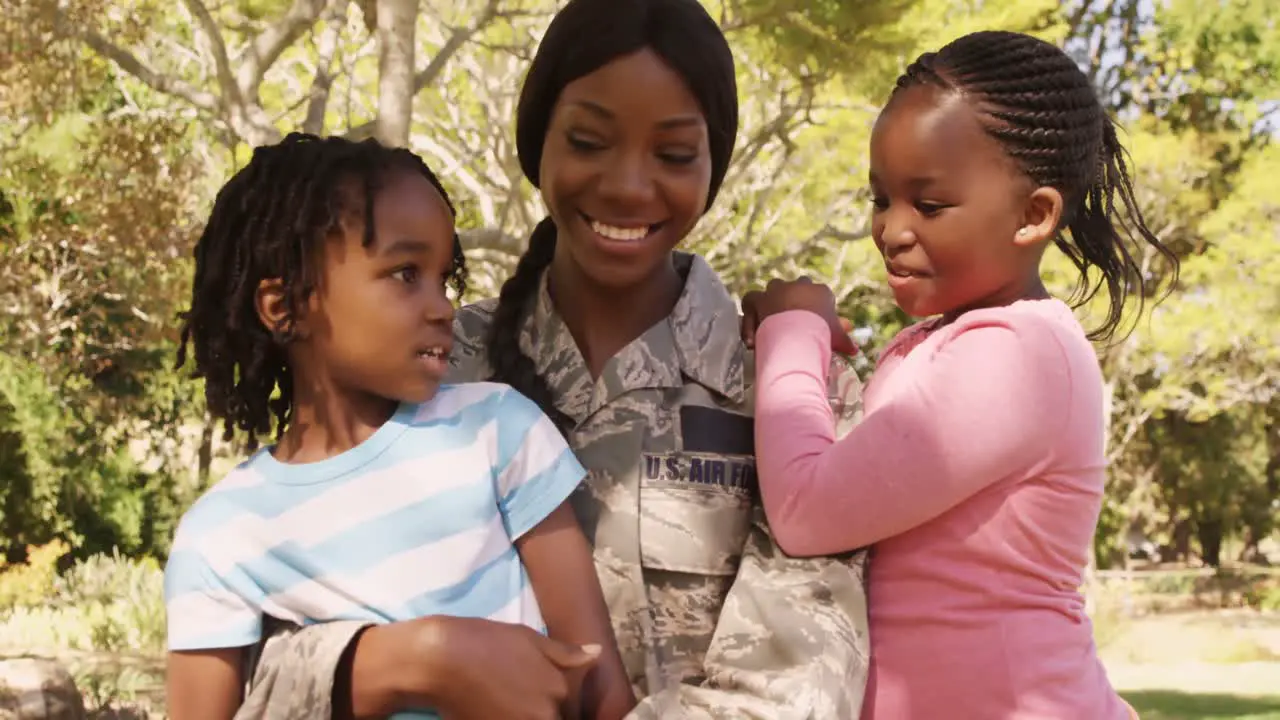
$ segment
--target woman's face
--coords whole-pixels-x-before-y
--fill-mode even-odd
[[[566,86],[555,104],[544,147],[539,174],[542,196],[558,229],[558,249],[590,280],[605,287],[628,288],[656,276],[669,261],[669,254],[695,226],[707,203],[711,172],[707,125],[699,105],[682,78],[653,51],[646,49],[621,57]]]

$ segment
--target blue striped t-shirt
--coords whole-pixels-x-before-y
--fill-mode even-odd
[[[261,637],[263,614],[304,625],[335,620],[390,622],[437,614],[474,617],[525,624],[545,633],[543,620],[513,542],[534,527],[566,500],[586,474],[555,427],[533,402],[508,386],[491,382],[441,386],[437,395],[425,404],[402,406],[389,421],[359,446],[326,460],[304,464],[282,464],[263,448],[197,500],[180,521],[164,576],[170,650],[230,648],[255,644]]]

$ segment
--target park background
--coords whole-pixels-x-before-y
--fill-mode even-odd
[[[0,59],[0,657],[50,656],[71,670],[94,718],[164,716],[160,679],[164,628],[160,572],[174,525],[183,510],[237,455],[206,415],[198,384],[174,367],[177,315],[189,291],[192,246],[217,189],[257,146],[295,129],[406,144],[429,160],[454,198],[474,280],[471,300],[495,294],[543,209],[516,164],[513,127],[515,101],[530,54],[558,3],[541,0],[1,0]],[[1134,332],[1097,350],[1106,376],[1112,466],[1087,591],[1099,645],[1114,681],[1147,718],[1280,718],[1280,576],[1269,567],[1280,559],[1280,155],[1280,28],[1264,0],[707,0],[737,54],[743,126],[725,188],[690,242],[738,293],[777,275],[807,274],[830,282],[865,351],[862,367],[907,320],[894,308],[870,234],[865,152],[871,123],[901,70],[918,54],[974,29],[1027,31],[1064,46],[1090,74],[1131,149],[1137,196],[1151,228],[1183,258],[1183,277],[1165,302],[1129,319]],[[1049,263],[1051,284],[1065,297],[1074,291],[1069,265],[1056,253]],[[1079,309],[1084,322],[1096,319],[1101,297]],[[1143,257],[1152,279],[1163,281],[1161,265]]]

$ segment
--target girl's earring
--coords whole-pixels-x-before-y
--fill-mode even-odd
[[[1018,229],[1017,234],[1019,236],[1026,236],[1029,230],[1025,227]]]

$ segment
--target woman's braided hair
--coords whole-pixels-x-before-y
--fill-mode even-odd
[[[570,0],[552,20],[539,46],[522,87],[517,113],[517,150],[523,173],[537,187],[542,151],[554,108],[565,86],[619,58],[647,48],[663,59],[687,84],[700,106],[706,121],[712,170],[707,206],[711,204],[728,169],[738,127],[737,88],[732,54],[722,31],[697,0]],[[567,421],[555,407],[552,392],[518,342],[524,319],[531,312],[542,274],[554,258],[557,230],[550,216],[537,224],[512,276],[502,286],[487,339],[487,360],[493,371],[492,379],[510,385],[534,401],[564,432]]]
[[[250,162],[233,176],[218,193],[209,219],[194,249],[195,269],[190,309],[180,315],[182,322],[177,367],[185,365],[189,342],[195,358],[195,377],[204,378],[208,411],[225,423],[224,439],[230,439],[236,430],[244,432],[249,448],[257,447],[257,436],[270,432],[274,415],[277,437],[287,426],[291,414],[293,381],[284,347],[293,339],[292,322],[317,286],[322,243],[342,230],[342,218],[354,215],[362,219],[365,246],[374,242],[374,199],[382,183],[394,172],[420,173],[439,191],[451,213],[455,211],[443,186],[419,156],[406,149],[386,147],[371,139],[360,142],[295,133],[276,144],[255,148]],[[285,289],[286,319],[281,330],[264,328],[256,310],[255,295],[263,279],[280,279]],[[460,296],[465,292],[467,273],[459,239],[455,233],[448,281]]]
[[[1134,195],[1124,148],[1119,141],[1115,124],[1105,112],[1089,80],[1070,57],[1054,45],[1025,34],[1000,31],[982,31],[961,37],[937,51],[921,55],[898,80],[894,92],[916,85],[928,84],[962,94],[981,115],[987,130],[1034,183],[1057,189],[1064,197],[1064,212],[1055,244],[1068,256],[1080,273],[1076,303],[1088,303],[1105,283],[1110,298],[1106,318],[1089,336],[1097,341],[1112,338],[1121,321],[1125,302],[1136,287],[1140,310],[1148,293],[1148,280],[1130,245],[1144,240],[1171,264],[1171,285],[1176,281],[1179,263],[1176,255],[1148,229]],[[1128,218],[1116,216],[1117,196]],[[1102,277],[1092,279],[1092,268],[1097,269]]]

